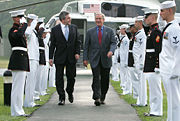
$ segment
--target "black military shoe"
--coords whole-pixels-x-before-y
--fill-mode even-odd
[[[25,114],[21,115],[18,116],[22,117],[30,117],[32,115],[30,114]]]
[[[144,116],[151,117],[160,117],[162,115],[156,115],[148,113],[144,113]]]

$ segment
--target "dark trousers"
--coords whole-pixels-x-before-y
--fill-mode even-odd
[[[109,88],[109,78],[110,68],[104,68],[102,65],[100,61],[99,64],[96,66],[98,67],[92,68],[93,78],[92,88],[93,92],[93,99],[95,100],[97,99],[101,99],[103,101],[105,100],[106,94]]]
[[[65,96],[64,83],[64,69],[66,66],[66,73],[67,80],[66,93],[67,91],[68,95],[71,95],[73,93],[74,89],[75,80],[76,74],[76,64],[73,64],[67,63],[65,64],[55,64],[56,70],[56,89],[59,95],[59,100],[65,100]]]

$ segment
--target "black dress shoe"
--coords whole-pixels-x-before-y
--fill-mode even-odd
[[[100,99],[100,103],[104,105],[105,103],[104,98],[102,99]]]
[[[70,103],[73,103],[74,98],[72,94],[70,94],[69,96],[68,94],[68,99]]]
[[[94,103],[96,106],[100,106],[101,105],[100,100],[101,99],[96,99]]]
[[[65,101],[64,100],[60,100],[58,104],[59,105],[65,105]]]
[[[104,105],[106,103],[104,101],[100,101],[100,103]]]
[[[156,115],[148,113],[144,113],[144,116],[150,117],[150,116],[154,117],[152,116],[159,117],[160,117],[160,115]]]

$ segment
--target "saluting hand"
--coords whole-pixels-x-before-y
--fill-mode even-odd
[[[107,55],[109,59],[110,58],[111,58],[113,54],[110,50]]]
[[[80,56],[79,54],[75,54],[76,61],[77,60],[81,57]]]
[[[85,61],[84,59],[83,64],[86,68],[88,64],[88,61],[86,60]]]
[[[53,66],[53,59],[50,59],[49,62],[50,66]]]

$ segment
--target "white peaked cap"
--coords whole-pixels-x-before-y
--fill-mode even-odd
[[[135,19],[135,21],[143,21],[144,20],[144,16],[137,16]]]
[[[128,24],[123,24],[118,28],[123,29],[127,29],[128,28]]]
[[[44,22],[45,17],[40,17],[42,18],[38,18],[38,22]]]
[[[131,22],[130,21],[129,26],[134,26],[135,24],[135,22]]]
[[[38,16],[34,14],[29,14],[28,13],[27,18],[31,19],[35,20],[33,19],[38,19]]]
[[[23,15],[25,15],[25,13],[26,9],[22,9],[22,10],[11,11],[9,12],[11,15],[11,17],[15,17]]]
[[[159,13],[158,9],[154,9],[144,8],[145,9],[141,9],[143,10],[145,15],[148,14]]]
[[[174,7],[176,6],[176,5],[175,1],[166,1],[162,3],[161,2],[160,8],[163,9]]]

